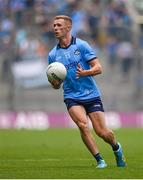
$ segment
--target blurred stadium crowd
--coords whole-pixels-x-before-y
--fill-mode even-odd
[[[53,90],[49,85],[45,73],[45,69],[47,65],[47,53],[56,43],[52,30],[52,26],[51,21],[54,16],[58,14],[66,14],[73,18],[73,28],[72,32],[74,36],[77,36],[88,41],[96,50],[104,69],[104,74],[96,78],[103,94],[103,98],[106,110],[123,111],[138,111],[143,109],[143,61],[142,63],[143,54],[142,50],[143,46],[143,28],[142,23],[139,23],[136,15],[138,12],[133,0],[50,0],[0,0],[0,88],[0,110],[35,110],[58,111],[64,111],[66,110],[63,104],[61,104],[62,98],[62,92]]]

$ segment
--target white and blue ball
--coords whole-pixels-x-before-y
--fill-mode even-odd
[[[46,70],[46,74],[48,78],[48,79],[53,80],[55,80],[64,81],[66,77],[67,73],[67,71],[65,67],[62,63],[58,62],[54,62],[49,65],[48,66]]]

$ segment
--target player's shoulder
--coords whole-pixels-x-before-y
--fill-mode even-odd
[[[87,41],[84,40],[79,38],[76,38],[76,43],[80,45],[84,45],[87,44]]]
[[[57,46],[54,47],[50,50],[48,54],[50,55],[48,56],[54,56],[56,52]]]
[[[83,48],[89,46],[88,42],[82,39],[78,38],[76,38],[76,43],[78,47]]]

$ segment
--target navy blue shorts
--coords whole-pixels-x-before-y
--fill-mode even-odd
[[[104,110],[102,102],[100,98],[101,97],[95,97],[97,98],[86,100],[81,100],[69,99],[65,99],[64,101],[68,110],[73,106],[80,105],[82,105],[85,109],[87,114],[91,113],[92,112],[100,111],[104,112]]]

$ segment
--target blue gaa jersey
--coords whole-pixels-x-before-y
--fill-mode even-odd
[[[67,74],[66,79],[65,79],[63,84],[64,96],[64,100],[71,98],[69,99],[87,100],[95,98],[101,95],[94,78],[92,77],[94,76],[82,76],[77,79],[76,76],[77,67],[78,63],[80,64],[83,69],[90,69],[90,67],[88,63],[94,59],[96,59],[96,55],[95,51],[91,48],[87,42],[78,38],[76,38],[72,37],[71,43],[68,47],[64,48],[60,47],[60,45],[59,44],[52,49],[49,53],[48,59],[49,63],[49,64],[53,62],[59,62],[65,65],[65,66],[67,70]]]

